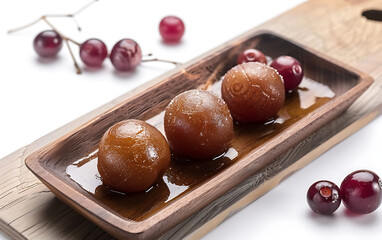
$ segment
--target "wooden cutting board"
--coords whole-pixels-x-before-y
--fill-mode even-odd
[[[212,229],[228,216],[257,198],[275,186],[283,179],[313,160],[319,155],[375,118],[382,112],[382,55],[382,22],[368,20],[361,15],[363,11],[369,9],[382,9],[382,0],[367,0],[363,1],[349,0],[311,0],[250,31],[265,30],[270,30],[316,50],[367,73],[373,77],[375,81],[366,93],[353,104],[345,114],[325,126],[284,154],[275,162],[281,166],[275,165],[262,172],[255,174],[232,190],[163,235],[162,239],[199,238]],[[29,154],[93,118],[100,113],[121,102],[137,92],[157,82],[162,76],[136,90],[132,91],[51,133],[41,138],[4,158],[0,162],[0,229],[16,239],[111,239],[112,237],[59,201],[24,165],[24,160]]]

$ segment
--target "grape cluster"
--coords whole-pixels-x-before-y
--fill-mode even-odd
[[[98,1],[99,0],[91,0],[91,1],[73,13],[69,14],[51,14],[43,15],[35,21],[20,27],[7,31],[11,33],[22,30],[42,21],[49,25],[51,30],[43,31],[36,36],[33,43],[34,48],[37,54],[43,58],[51,58],[56,56],[62,48],[63,43],[65,43],[69,51],[78,75],[82,72],[77,62],[69,43],[76,44],[79,48],[79,54],[80,58],[85,65],[94,68],[100,68],[105,59],[109,57],[113,66],[119,71],[132,71],[142,62],[155,61],[168,62],[176,65],[180,63],[172,61],[155,58],[149,59],[142,59],[142,52],[138,43],[131,39],[125,38],[117,42],[113,47],[109,54],[105,43],[99,39],[95,38],[88,39],[82,43],[77,42],[58,31],[49,20],[50,18],[61,17],[72,18],[77,25],[78,30],[82,31],[75,18],[77,15]],[[179,43],[184,33],[185,29],[183,21],[179,18],[175,16],[165,16],[160,22],[159,27],[159,31],[165,43]],[[153,54],[147,54],[148,57]]]
[[[335,184],[329,181],[324,180],[314,183],[309,189],[307,193],[307,198],[308,204],[314,212],[321,214],[331,214],[338,209],[342,200],[346,208],[355,213],[361,214],[365,214],[373,212],[380,206],[382,199],[382,181],[374,172],[367,170],[359,170],[349,174],[343,181],[340,188]]]
[[[126,38],[119,41],[115,44],[109,54],[105,43],[99,39],[91,38],[79,45],[79,52],[80,58],[85,65],[90,67],[97,68],[101,67],[105,59],[109,57],[114,68],[119,71],[125,72],[134,70],[142,61],[142,52],[140,47],[135,40]],[[34,40],[34,49],[39,56],[44,58],[56,56],[62,47],[63,41],[63,36],[54,30],[46,30],[37,35]],[[169,43],[176,43],[180,41],[184,33],[185,29],[183,21],[179,18],[174,16],[167,16],[160,21],[159,30],[164,42]],[[152,61],[160,61],[158,58]]]

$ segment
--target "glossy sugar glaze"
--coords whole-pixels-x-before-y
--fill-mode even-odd
[[[107,208],[119,215],[125,218],[136,221],[141,221],[148,218],[168,205],[176,201],[176,199],[196,188],[218,174],[222,172],[239,161],[244,156],[250,152],[259,150],[266,142],[275,137],[283,131],[332,99],[335,95],[333,91],[327,86],[308,78],[304,78],[298,89],[292,93],[286,95],[285,102],[278,114],[276,118],[264,124],[234,124],[234,136],[230,147],[226,153],[219,157],[202,161],[178,161],[173,158],[168,169],[161,180],[146,192],[125,195],[113,192],[109,192],[102,184],[97,168],[97,157],[98,149],[94,149],[89,155],[77,160],[67,167],[66,171],[72,180],[78,184]],[[163,122],[164,112],[163,112],[146,121],[164,133],[164,129]],[[220,96],[221,81],[217,81],[208,89],[212,91],[217,95]]]

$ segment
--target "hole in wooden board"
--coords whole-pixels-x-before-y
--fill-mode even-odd
[[[369,20],[378,21],[382,21],[382,10],[372,9],[368,9],[370,10],[366,10],[362,12],[362,16],[368,19]]]

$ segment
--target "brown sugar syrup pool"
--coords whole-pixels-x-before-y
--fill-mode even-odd
[[[235,124],[235,135],[230,148],[225,154],[217,158],[203,161],[182,161],[172,160],[169,168],[161,180],[151,188],[145,192],[132,194],[124,194],[108,191],[106,187],[102,184],[97,168],[97,149],[88,155],[76,161],[67,167],[66,172],[69,177],[95,198],[125,218],[135,221],[141,221],[151,216],[167,205],[181,195],[190,191],[239,160],[241,156],[256,148],[313,111],[323,105],[335,96],[334,92],[327,86],[305,77],[304,78],[298,90],[292,93],[287,94],[284,105],[275,120],[262,125],[247,124],[243,125]],[[164,111],[156,116],[146,121],[155,126],[164,134],[163,121]],[[212,85],[209,89],[220,96],[220,92],[221,80]]]

